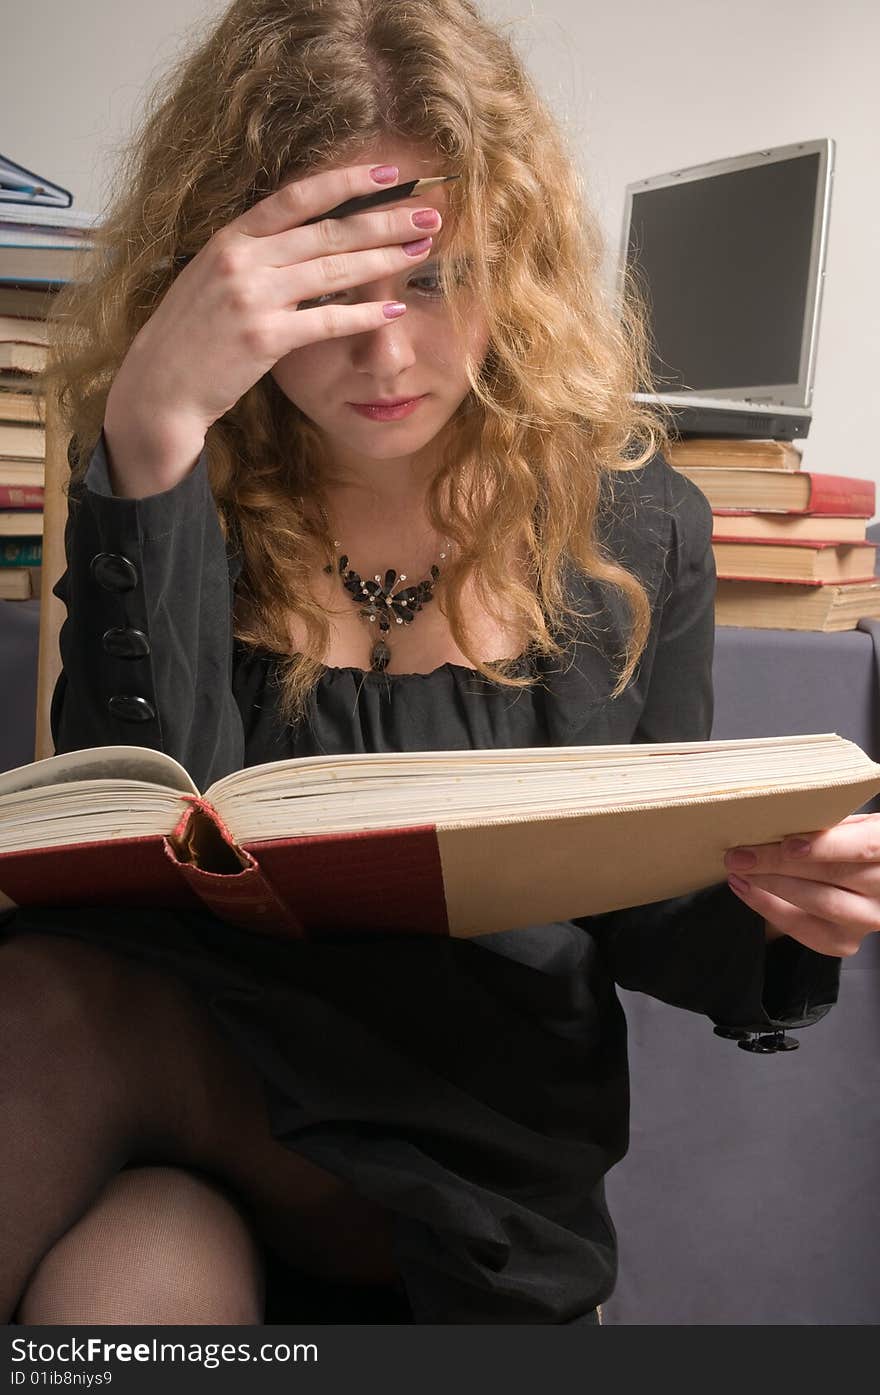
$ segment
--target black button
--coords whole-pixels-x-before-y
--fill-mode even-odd
[[[798,1049],[800,1043],[795,1039],[786,1035],[780,1029],[773,1032],[760,1034],[751,1034],[747,1040],[741,1040],[737,1042],[738,1048],[751,1052],[762,1054],[773,1054]]]
[[[104,633],[102,641],[105,652],[115,657],[125,659],[132,659],[144,657],[150,654],[150,645],[146,635],[141,630],[133,628],[111,628]]]
[[[130,722],[144,722],[152,719],[156,716],[154,707],[142,696],[124,694],[111,697],[108,703],[108,708],[112,715],[122,720]]]
[[[103,552],[96,555],[92,560],[90,570],[94,579],[103,589],[114,592],[124,592],[134,589],[138,583],[138,575],[134,566],[128,558],[118,554]]]
[[[734,1028],[718,1025],[716,1025],[713,1030],[715,1035],[725,1039],[736,1040],[744,1039],[749,1036],[749,1032],[745,1029]]]

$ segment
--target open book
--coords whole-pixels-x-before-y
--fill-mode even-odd
[[[58,755],[0,775],[0,890],[14,905],[201,907],[242,927],[284,936],[313,937],[395,933],[469,936],[589,915],[675,896],[727,880],[722,856],[731,845],[768,842],[835,824],[880,792],[880,768],[856,745],[834,734],[729,741],[352,755],[295,759],[246,768],[215,782],[202,796],[180,764],[165,754],[139,747],[105,747]]]

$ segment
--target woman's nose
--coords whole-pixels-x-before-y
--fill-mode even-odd
[[[407,323],[408,313],[373,330],[364,331],[351,336],[352,358],[355,363],[368,363],[372,366],[384,362],[395,365],[399,369],[415,362],[415,354],[412,337],[412,328]],[[389,301],[396,298],[390,289],[384,299]],[[370,299],[380,300],[383,296],[380,291],[376,296],[371,293]]]

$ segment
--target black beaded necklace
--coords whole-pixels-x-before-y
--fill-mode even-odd
[[[395,586],[407,580],[407,575],[390,568],[385,572],[384,582],[380,574],[375,574],[373,581],[366,581],[356,572],[348,567],[349,557],[344,553],[339,556],[336,566],[344,586],[359,609],[359,614],[373,625],[378,624],[379,634],[372,646],[370,657],[371,671],[383,672],[391,660],[391,651],[384,637],[389,633],[392,620],[399,625],[409,625],[422,607],[433,599],[433,592],[440,575],[440,568],[435,564],[431,566],[429,578],[395,593]],[[333,564],[328,564],[324,570],[330,575],[334,569]],[[448,554],[444,551],[439,554],[439,560],[443,562]],[[334,547],[338,549],[341,543],[334,539]]]

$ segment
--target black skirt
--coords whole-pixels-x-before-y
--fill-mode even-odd
[[[307,944],[261,936],[224,923],[210,913],[76,907],[19,910],[2,926],[4,936],[34,931],[77,937],[171,973],[186,982],[263,1082],[272,1135],[392,1212],[395,1256],[404,1284],[390,1287],[328,1281],[271,1260],[267,1320],[493,1323],[596,1321],[595,1308],[613,1290],[616,1238],[605,1207],[602,1177],[625,1143],[626,1083],[622,1017],[611,985],[598,973],[589,935],[571,922],[466,941],[411,935]],[[533,935],[541,942],[542,969],[497,952],[512,933],[522,949]],[[589,985],[593,980],[611,1011],[611,1031],[600,1031]]]

